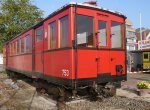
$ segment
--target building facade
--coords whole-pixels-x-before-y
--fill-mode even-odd
[[[126,22],[126,31],[127,45],[127,51],[131,51],[136,50],[137,47],[136,34],[135,30],[137,29],[133,28],[133,24],[131,20],[127,19]]]
[[[138,28],[137,30],[136,28],[136,33],[137,41],[146,40],[150,40],[150,29],[142,28],[141,29],[142,34],[142,38],[141,40],[140,33],[140,28]]]

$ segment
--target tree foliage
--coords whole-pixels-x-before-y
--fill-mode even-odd
[[[29,0],[0,0],[0,48],[2,44],[3,43],[9,40],[14,37],[18,34],[24,31],[31,26],[38,22],[42,20],[43,12],[43,11],[39,9],[39,8],[32,4],[33,3]]]

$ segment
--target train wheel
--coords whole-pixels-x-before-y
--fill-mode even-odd
[[[105,98],[112,97],[116,95],[116,87],[112,85],[108,85],[110,86],[103,89],[103,95]]]
[[[88,89],[89,93],[89,97],[91,101],[97,101],[98,99],[98,92],[94,89],[96,88],[90,87]]]

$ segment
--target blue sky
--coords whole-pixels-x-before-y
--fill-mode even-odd
[[[140,21],[139,14],[141,11],[142,17],[142,26],[146,28],[150,28],[150,0],[97,0],[98,2],[98,6],[105,8],[111,9],[112,10],[119,11],[126,15],[129,19],[133,21],[134,27],[138,28],[140,25]],[[48,15],[54,11],[67,3],[72,1],[74,2],[78,2],[83,3],[81,2],[90,1],[88,0],[32,0],[34,4],[44,11],[44,17],[48,16]]]

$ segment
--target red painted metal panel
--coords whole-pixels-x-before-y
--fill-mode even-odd
[[[8,67],[19,70],[32,72],[32,55],[23,55],[21,56],[9,57]]]
[[[101,50],[96,53],[98,54],[97,57],[99,58],[98,63],[98,74],[101,74],[110,73],[110,67],[111,69],[110,64],[110,52],[107,50]]]
[[[111,51],[110,54],[110,65],[111,75],[116,75],[116,65],[122,65],[123,67],[123,74],[127,74],[124,72],[126,72],[125,68],[126,64],[125,57],[125,52],[123,51]]]
[[[43,57],[41,53],[36,53],[35,56],[35,71],[38,72],[43,73],[43,58],[41,57]]]
[[[28,71],[32,72],[32,54],[31,52],[32,52],[32,30],[30,30],[25,33],[16,38],[9,42],[9,44],[16,42],[16,41],[21,39],[22,38],[28,36],[26,35],[30,35],[30,52],[31,54],[28,55],[25,55],[21,54],[23,55],[19,54],[21,55],[18,54],[17,56],[13,54],[14,55],[10,55],[10,48],[9,46],[8,53],[8,67],[12,67],[10,68],[21,70]]]
[[[53,51],[44,53],[44,69],[45,75],[57,77],[61,78],[74,79],[74,75],[73,62],[73,50],[69,49],[71,50],[67,50]]]
[[[77,74],[78,78],[96,78],[97,76],[97,60],[96,62],[97,55],[97,51],[93,50],[78,50],[78,54],[77,69],[78,73]]]

